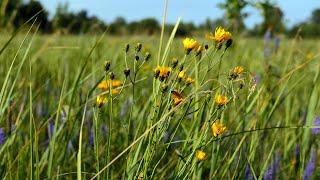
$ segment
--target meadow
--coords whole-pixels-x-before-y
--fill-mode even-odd
[[[319,40],[282,38],[278,48],[274,44],[274,40],[270,40],[268,47],[264,43],[262,38],[246,38],[233,34],[231,47],[228,41],[219,43],[205,38],[205,34],[195,38],[202,46],[196,49],[186,50],[182,38],[169,37],[147,36],[114,37],[106,35],[95,35],[73,36],[55,34],[51,35],[40,35],[32,30],[12,36],[4,34],[0,36],[0,145],[0,179],[199,179],[316,179],[320,177],[319,160],[319,129],[320,121],[316,119],[320,115]],[[266,48],[270,51],[266,56]]]

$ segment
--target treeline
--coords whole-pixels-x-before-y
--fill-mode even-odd
[[[64,34],[90,34],[103,33],[108,27],[108,33],[115,35],[123,35],[144,34],[149,35],[158,34],[161,30],[161,25],[155,18],[146,18],[138,21],[128,22],[122,17],[115,18],[113,22],[107,23],[95,16],[89,16],[87,11],[83,10],[76,12],[69,11],[68,4],[59,4],[54,15],[50,19],[47,11],[39,1],[32,1],[24,2],[21,0],[0,0],[0,27],[10,30],[14,30],[20,27],[31,18],[36,16],[35,21],[38,25],[41,33],[53,33],[58,32]],[[304,37],[320,37],[320,9],[315,9],[306,21],[295,25],[291,28],[286,27],[283,20],[284,15],[282,11],[279,7],[267,0],[255,4],[251,4],[244,0],[225,0],[224,3],[219,4],[219,7],[225,11],[224,18],[214,20],[208,19],[199,25],[183,22],[179,26],[177,32],[177,36],[184,36],[193,35],[211,30],[218,25],[222,25],[229,28],[234,32],[244,33],[248,36],[261,36],[267,29],[271,29],[276,33],[282,33],[291,36],[295,36],[298,31]],[[244,8],[249,5],[256,8],[260,11],[264,21],[251,29],[247,29],[243,21],[249,14],[243,12]],[[174,24],[167,24],[166,29],[173,29]],[[30,21],[29,24],[33,23],[34,21]]]

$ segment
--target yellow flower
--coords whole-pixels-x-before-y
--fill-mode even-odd
[[[217,27],[215,30],[215,33],[213,34],[211,33],[206,36],[207,38],[215,41],[221,43],[228,40],[232,38],[232,34],[221,27]]]
[[[191,38],[186,38],[183,40],[183,44],[184,48],[187,52],[188,53],[194,49],[196,49],[199,45],[199,43],[195,40]]]
[[[189,77],[185,79],[185,83],[188,85],[189,85],[195,82],[195,80]]]
[[[201,150],[197,150],[195,155],[197,159],[197,160],[202,161],[206,160],[207,156],[205,152]]]
[[[109,90],[110,80],[104,80],[100,82],[97,87],[102,90],[107,91],[105,90]],[[112,87],[115,88],[119,87],[123,85],[121,81],[119,80],[112,80],[111,83]]]
[[[99,108],[100,108],[107,102],[107,98],[104,96],[98,96],[96,99],[96,103]]]
[[[115,95],[120,93],[121,92],[117,89],[112,89],[112,94]]]
[[[178,78],[180,79],[184,79],[188,76],[187,75],[185,71],[180,71],[178,75]]]
[[[309,60],[313,59],[314,56],[312,52],[310,52],[306,54],[306,59]]]
[[[244,68],[240,66],[236,66],[233,70],[233,73],[237,75],[239,75],[243,73],[244,72]]]
[[[155,77],[159,77],[161,81],[162,81],[168,77],[171,71],[171,68],[169,67],[164,67],[158,66],[158,67],[154,69],[155,75]]]
[[[184,99],[182,95],[176,91],[172,91],[171,94],[172,92],[172,96],[173,102],[175,106],[181,103],[183,100]]]
[[[214,137],[218,137],[216,136],[223,134],[226,130],[226,128],[222,123],[216,122],[214,124],[213,122],[211,129],[212,127],[212,132]]]
[[[215,98],[215,102],[220,106],[226,105],[228,102],[228,98],[226,96],[222,95],[217,95]]]

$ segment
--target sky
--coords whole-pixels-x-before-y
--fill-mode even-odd
[[[50,16],[52,17],[58,4],[68,2],[69,6],[69,10],[76,12],[83,10],[87,10],[89,15],[94,15],[108,23],[113,21],[117,17],[121,16],[130,22],[148,17],[154,17],[160,21],[162,18],[164,4],[164,0],[39,0],[49,12]],[[184,22],[193,22],[197,24],[204,22],[206,18],[212,18],[210,19],[218,18],[223,16],[223,11],[218,8],[216,5],[224,0],[169,0],[168,9],[167,22],[174,24],[180,15]],[[316,8],[320,8],[320,0],[272,0],[284,11],[286,24],[289,26],[307,19],[311,14],[312,10]],[[247,8],[244,10],[250,14],[248,18],[246,18],[245,22],[248,27],[252,27],[256,24],[262,21],[259,11],[253,8]]]

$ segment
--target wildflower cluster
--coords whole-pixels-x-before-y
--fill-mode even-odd
[[[234,91],[234,84],[238,81],[245,82],[244,72],[244,68],[240,66],[234,67],[229,74],[221,76],[218,71],[210,71],[219,63],[218,70],[220,70],[221,60],[225,52],[232,42],[232,34],[219,26],[213,34],[206,36],[211,40],[218,45],[210,51],[209,45],[203,45],[196,40],[188,37],[182,40],[183,48],[186,54],[181,58],[175,58],[171,61],[167,61],[168,57],[160,58],[154,68],[146,67],[146,62],[151,61],[152,56],[148,51],[144,51],[143,45],[139,42],[131,52],[129,43],[125,45],[124,51],[125,67],[123,67],[124,80],[116,79],[113,71],[109,72],[105,79],[98,84],[97,88],[109,95],[116,94],[123,89],[131,89],[132,96],[123,98],[130,99],[129,104],[131,109],[126,123],[127,131],[130,135],[126,136],[127,141],[132,140],[132,135],[136,124],[132,125],[135,110],[132,108],[142,105],[148,125],[142,124],[138,127],[151,127],[153,133],[147,134],[150,143],[146,147],[142,156],[144,163],[137,167],[136,172],[143,177],[148,177],[148,174],[144,170],[149,168],[155,155],[154,150],[164,137],[168,140],[171,132],[170,126],[171,122],[177,123],[173,132],[176,133],[181,123],[187,119],[192,118],[190,127],[186,126],[190,134],[191,146],[185,146],[181,153],[177,149],[177,152],[183,160],[179,161],[179,172],[186,172],[185,169],[180,171],[180,168],[189,166],[191,160],[195,157],[195,163],[199,163],[205,161],[210,157],[206,145],[219,139],[222,139],[227,130],[228,121],[224,116],[225,111],[227,111],[229,102],[235,100],[239,90]],[[139,71],[153,70],[153,80],[148,80],[144,85],[149,86],[152,81],[152,96],[139,91],[139,87],[137,83],[140,76]],[[102,107],[108,100],[106,96],[98,96],[96,102],[98,107]],[[217,63],[212,63],[214,57],[210,52],[218,52],[222,53]],[[106,62],[104,68],[107,73],[111,68],[111,62]],[[225,44],[226,48],[223,52],[219,51],[221,44]],[[109,116],[113,117],[112,104],[110,101],[110,109]],[[177,176],[178,180],[182,176],[178,172]],[[218,78],[212,75],[218,72]],[[143,100],[136,99],[141,96]],[[160,123],[153,126],[151,126],[156,123]],[[206,66],[202,65],[206,62]],[[145,111],[149,109],[149,113]]]

